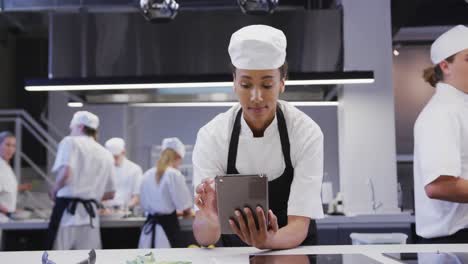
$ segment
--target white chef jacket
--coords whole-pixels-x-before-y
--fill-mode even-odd
[[[113,155],[91,137],[85,136],[67,136],[60,142],[55,162],[51,172],[56,173],[63,166],[69,166],[71,175],[65,186],[58,191],[57,197],[69,197],[85,199],[94,199],[100,202],[105,192],[110,192],[115,191],[115,185],[114,181],[115,175],[114,162]],[[90,217],[81,203],[78,203],[76,210],[75,215],[71,215],[65,210],[61,220],[61,226],[67,226],[90,225]],[[99,227],[99,217],[97,213],[92,223],[95,227]]]
[[[428,253],[418,253],[418,264],[461,264],[468,263],[468,257],[466,253],[446,253],[442,252],[438,253],[430,253],[426,252]]]
[[[10,165],[2,158],[0,158],[0,204],[8,209],[9,212],[15,212],[16,208],[18,185],[16,177]]]
[[[284,101],[279,100],[278,103],[284,115],[289,136],[291,159],[294,170],[294,178],[292,182],[288,205],[288,215],[302,216],[314,219],[323,218],[323,212],[321,198],[321,187],[323,175],[323,134],[319,126],[307,115],[295,107]],[[205,178],[226,174],[229,144],[235,118],[241,106],[237,104],[225,112],[220,114],[199,130],[193,153],[194,181],[194,188]],[[245,120],[241,117],[241,129],[239,138],[236,168],[240,174],[266,174],[270,182],[284,173],[285,166],[276,116],[266,129],[263,137],[256,138]]]
[[[142,170],[140,166],[124,157],[120,166],[115,166],[115,179],[116,190],[115,194],[114,199],[106,201],[103,203],[107,206],[123,206],[128,205],[133,195],[139,195],[140,191],[140,187],[142,178]]]
[[[451,235],[464,228],[468,228],[468,204],[431,199],[426,195],[424,187],[435,180],[441,175],[446,175],[468,179],[468,95],[450,85],[443,83],[438,83],[434,94],[417,118],[414,129],[414,178],[416,225],[416,232],[420,237],[431,238]]]
[[[178,170],[172,167],[168,167],[158,183],[156,183],[156,168],[150,169],[144,173],[140,193],[140,204],[144,211],[149,214],[153,214],[157,213],[162,214],[169,214],[177,210],[181,211],[192,207],[193,200],[187,185],[183,174]],[[160,224],[156,226],[155,246],[158,248],[167,248],[171,246],[164,231]],[[151,234],[146,235],[142,230],[139,243],[139,248],[149,248],[151,244]]]

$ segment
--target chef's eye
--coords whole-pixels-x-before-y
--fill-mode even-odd
[[[240,84],[242,88],[246,88],[246,89],[251,87],[251,84],[246,83],[242,83]]]

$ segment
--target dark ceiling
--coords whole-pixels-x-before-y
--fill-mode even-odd
[[[401,27],[409,27],[442,26],[448,25],[468,24],[468,0],[391,0],[392,24],[392,31],[395,35]],[[0,12],[0,30],[7,28],[15,32],[21,32],[25,33],[32,31],[36,31],[39,27],[41,33],[45,33],[47,26],[47,20],[44,12],[35,12],[22,12],[4,13]],[[284,9],[294,8],[301,9],[322,9],[337,8],[341,0],[280,0],[280,7]],[[178,0],[182,10],[184,6],[188,9],[233,8],[237,7],[237,0]],[[104,3],[107,5],[118,4],[136,7],[137,0],[81,0],[85,3],[87,3],[91,6]],[[35,3],[45,3],[49,0],[25,0],[22,5],[28,2]],[[10,0],[0,0],[5,3],[10,2],[14,3],[16,1]],[[131,6],[129,3],[135,3]]]
[[[399,28],[404,27],[444,26],[447,25],[468,24],[468,3],[464,0],[392,0],[391,4],[392,10],[392,17],[393,33],[397,32]]]

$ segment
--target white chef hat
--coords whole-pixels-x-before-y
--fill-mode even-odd
[[[125,141],[121,138],[115,137],[110,139],[105,142],[105,146],[109,152],[110,152],[114,155],[120,155],[125,149]]]
[[[75,126],[78,125],[83,125],[90,128],[95,129],[97,129],[99,125],[99,119],[97,116],[90,112],[86,111],[77,111],[73,116],[73,117],[70,123],[70,128]]]
[[[185,146],[177,137],[173,137],[171,138],[167,138],[163,139],[162,144],[162,151],[169,148],[172,149],[183,158],[184,158],[185,154]]]
[[[287,39],[282,31],[267,25],[251,25],[242,28],[233,33],[231,37],[228,49],[232,64],[238,69],[255,70],[277,69],[285,63]]]
[[[431,47],[431,59],[434,64],[437,64],[441,62],[445,59],[463,50],[468,49],[468,28],[462,25],[458,25],[444,33],[435,40]]]

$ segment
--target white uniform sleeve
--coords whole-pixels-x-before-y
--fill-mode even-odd
[[[3,192],[7,191],[7,184],[6,179],[7,181],[7,175],[4,174],[7,173],[3,170],[2,170],[3,168],[1,164],[0,165],[0,193]]]
[[[72,166],[72,162],[71,158],[73,155],[74,147],[74,143],[70,137],[65,137],[60,143],[58,147],[58,149],[55,161],[52,170],[53,173],[56,173],[63,166]]]
[[[191,196],[187,185],[185,179],[184,175],[183,175],[179,172],[174,172],[174,173],[170,175],[171,179],[169,189],[170,187],[170,192],[172,200],[173,201],[175,205],[177,210],[181,211],[192,207],[192,200],[193,200]]]
[[[431,119],[425,118],[418,121],[415,127],[415,155],[419,162],[424,185],[431,183],[441,175],[447,175],[457,177],[461,175],[461,165],[460,132],[461,128],[456,116],[444,111],[434,111],[429,113]]]
[[[105,192],[112,192],[116,191],[115,179],[115,175],[116,173],[115,168],[113,164],[113,160],[111,159],[108,165],[108,175],[105,187]]]
[[[134,183],[133,186],[132,195],[139,195],[140,193],[140,191],[142,179],[143,176],[142,175],[143,173],[141,167],[137,166],[137,170],[136,168],[134,175],[133,176]]]
[[[288,215],[302,216],[314,219],[323,218],[323,211],[321,197],[321,187],[323,176],[323,134],[320,128],[314,123],[304,122],[303,127],[294,133],[294,139],[289,139],[295,141],[295,148],[297,148],[297,152],[291,155],[292,162],[294,169],[294,178],[291,187],[288,205]]]
[[[214,142],[213,136],[205,129],[203,127],[198,133],[196,142],[194,147],[192,160],[193,164],[193,182],[194,188],[201,183],[202,180],[206,178],[214,178],[215,176],[225,174],[220,161],[221,158],[228,157],[224,154],[220,153],[219,149]]]
[[[149,193],[149,191],[147,187],[149,185],[145,184],[144,184],[148,177],[155,177],[154,171],[154,170],[149,169],[151,170],[146,171],[142,177],[142,183],[140,186],[140,191],[139,189],[140,197],[140,205],[142,209],[146,212],[150,211],[151,207],[150,205],[151,199],[151,193]],[[148,175],[151,174],[153,175]]]

